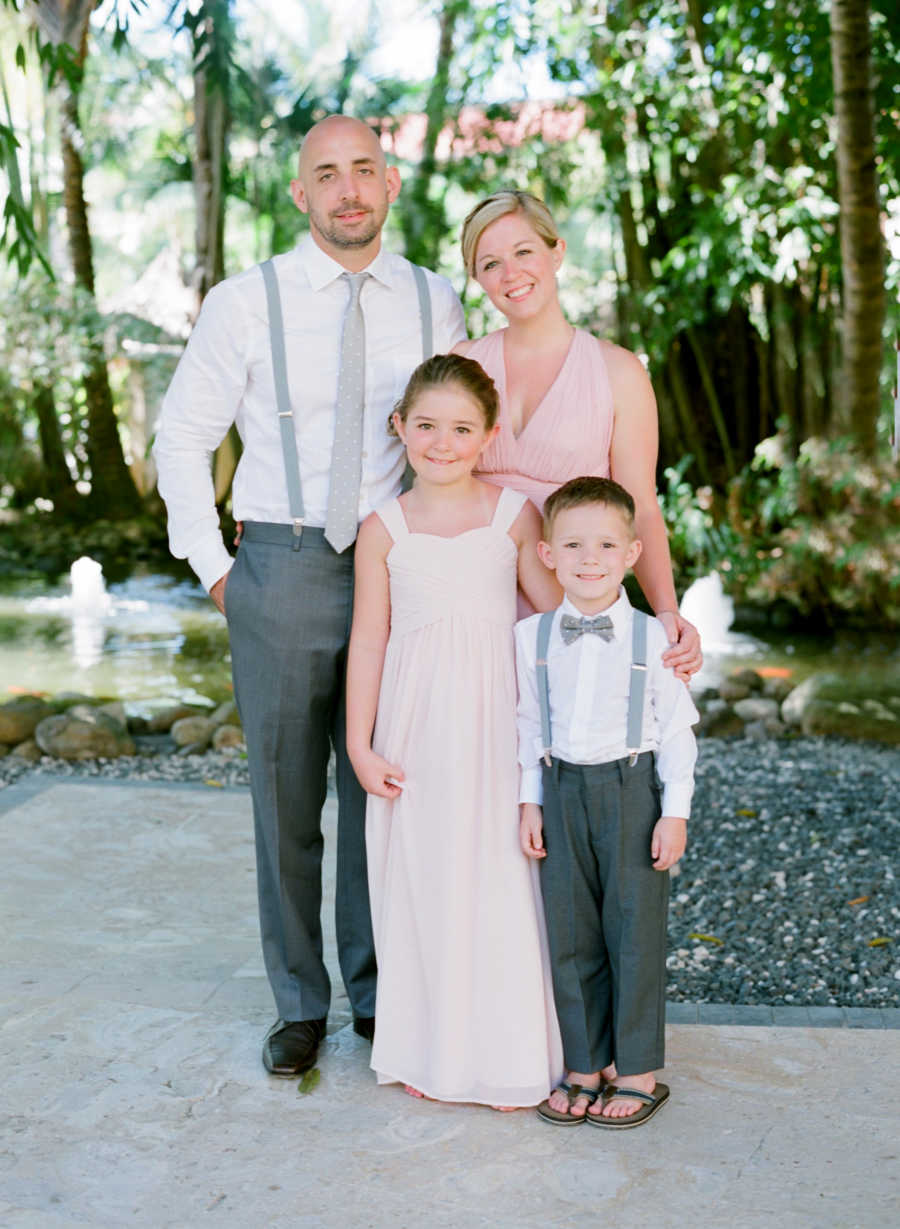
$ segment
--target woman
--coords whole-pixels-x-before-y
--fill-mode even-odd
[[[658,445],[657,405],[648,376],[635,354],[572,326],[563,316],[555,280],[566,249],[548,209],[539,199],[523,191],[503,191],[486,198],[471,211],[464,224],[461,243],[466,269],[508,321],[507,327],[475,341],[460,342],[456,350],[478,361],[495,382],[500,396],[500,433],[483,453],[480,473],[485,479],[525,492],[540,508],[549,493],[568,479],[583,474],[612,477],[632,494],[636,507],[636,530],[644,548],[634,572],[651,607],[663,623],[672,647],[663,659],[686,680],[701,667],[699,632],[678,613],[666,528],[656,497],[655,476]]]

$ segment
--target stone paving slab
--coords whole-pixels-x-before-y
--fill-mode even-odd
[[[528,1112],[500,1115],[483,1108],[415,1102],[396,1088],[378,1088],[368,1067],[368,1047],[351,1032],[346,998],[338,992],[312,1093],[265,1075],[259,1060],[260,1041],[274,1014],[258,948],[249,797],[244,791],[150,784],[50,780],[0,792],[0,919],[5,948],[0,980],[0,1226],[16,1229],[189,1229],[208,1224],[233,1229],[347,1227],[565,1226],[610,1218],[670,1226],[878,1229],[898,1224],[899,1033],[886,1019],[873,1029],[850,1014],[821,1029],[787,1008],[763,1010],[755,1023],[737,1007],[727,1023],[705,1023],[712,1005],[674,1004],[668,1031],[670,1105],[643,1130],[553,1129]],[[332,856],[334,815],[330,805],[326,822],[327,858]],[[336,967],[331,924],[325,940],[329,966]],[[327,874],[326,919],[334,906]]]

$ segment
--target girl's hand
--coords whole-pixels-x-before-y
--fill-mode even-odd
[[[665,665],[672,668],[677,677],[688,684],[691,676],[699,670],[703,660],[699,633],[695,627],[676,611],[661,611],[656,616],[664,626],[671,647],[663,655],[662,660]]]
[[[528,857],[536,860],[546,857],[542,836],[542,808],[535,803],[522,803],[520,809],[520,846],[524,854]]]
[[[662,816],[654,826],[651,844],[651,854],[654,869],[662,871],[670,868],[680,859],[686,849],[687,831],[687,821],[683,818]]]
[[[351,754],[350,758],[359,781],[366,793],[389,799],[396,799],[402,791],[402,782],[406,779],[399,766],[393,765],[373,751],[368,750],[361,753]]]

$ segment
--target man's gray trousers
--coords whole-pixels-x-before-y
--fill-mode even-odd
[[[290,1021],[324,1018],[330,1006],[330,981],[323,962],[321,917],[323,841],[320,816],[325,799],[330,748],[336,751],[339,815],[337,848],[336,929],[341,971],[354,1016],[375,1016],[376,967],[369,906],[365,844],[365,797],[346,755],[344,708],[345,665],[352,610],[354,549],[336,555],[318,528],[304,528],[298,548],[290,525],[247,522],[234,566],[228,576],[225,598],[236,700],[247,743],[255,828],[260,922],[264,960],[280,1018]]]

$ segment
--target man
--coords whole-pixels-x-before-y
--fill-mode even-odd
[[[331,985],[322,959],[321,904],[322,817],[330,743],[336,748],[338,808],[336,923],[341,971],[359,1034],[371,1040],[374,1028],[376,970],[369,909],[364,837],[365,797],[348,762],[344,742],[344,668],[352,605],[353,541],[359,520],[399,490],[404,467],[402,449],[386,430],[387,419],[413,368],[422,360],[429,310],[435,352],[449,351],[465,334],[461,304],[445,279],[428,272],[426,303],[417,291],[413,265],[381,249],[382,226],[401,186],[397,168],[388,167],[375,133],[355,118],[331,115],[310,130],[301,147],[297,179],[290,184],[294,203],[309,217],[310,233],[294,250],[224,281],[210,291],[163,403],[154,450],[173,554],[187,559],[228,621],[236,698],[247,742],[255,825],[260,922],[264,957],[279,1016],[263,1043],[263,1062],[272,1075],[293,1076],[313,1066],[325,1028]],[[233,515],[245,525],[236,561],[225,549],[214,504],[209,458],[235,421],[245,447],[233,483]]]

